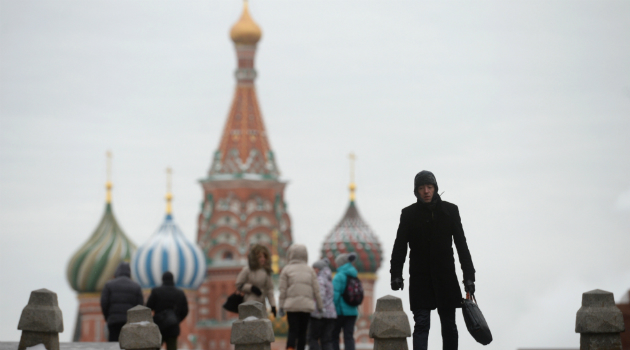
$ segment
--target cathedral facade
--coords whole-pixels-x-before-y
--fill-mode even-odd
[[[105,282],[113,277],[113,272],[120,262],[130,262],[132,278],[142,286],[146,300],[151,288],[161,285],[161,276],[166,270],[173,273],[177,286],[186,292],[190,313],[181,325],[178,348],[212,350],[232,349],[230,342],[231,324],[238,316],[221,308],[228,296],[234,292],[237,275],[247,263],[247,254],[252,243],[266,245],[271,253],[273,275],[275,282],[284,265],[287,250],[293,242],[291,223],[284,194],[287,183],[281,179],[277,161],[268,136],[257,99],[255,86],[256,72],[254,62],[257,46],[262,34],[260,27],[253,21],[245,0],[242,15],[229,32],[237,55],[236,83],[233,99],[218,146],[214,152],[206,176],[200,180],[202,199],[197,220],[196,242],[190,242],[175,223],[171,209],[172,194],[168,185],[166,216],[153,236],[138,248],[127,237],[118,225],[111,209],[111,182],[107,182],[107,202],[104,216],[91,238],[79,250],[70,261],[67,271],[68,281],[79,294],[79,305],[74,341],[107,341],[107,326],[100,309],[100,292]],[[324,240],[320,257],[328,257],[333,269],[336,254],[354,252],[358,255],[356,266],[364,288],[365,298],[359,309],[355,335],[358,350],[373,348],[368,335],[370,319],[374,309],[374,287],[382,253],[377,237],[359,214],[355,198],[355,185],[352,179],[350,186],[350,200],[345,214]],[[286,318],[276,320],[271,316],[276,336],[272,349],[284,349],[287,329]]]

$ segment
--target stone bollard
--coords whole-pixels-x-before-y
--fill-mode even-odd
[[[612,293],[598,289],[583,293],[582,302],[582,307],[578,310],[576,318],[576,333],[580,333],[580,350],[622,350],[621,338],[620,333],[624,331],[624,324],[622,312],[616,307]]]
[[[43,344],[47,350],[59,350],[59,333],[63,331],[63,322],[62,313],[58,305],[57,294],[47,289],[40,289],[31,292],[27,306],[23,309],[18,326],[18,330],[22,330],[21,338],[18,346],[18,350],[24,350],[29,347],[39,344]]]
[[[232,326],[230,343],[235,345],[235,350],[271,350],[270,343],[275,340],[271,321],[267,317],[267,313],[263,304],[255,301],[249,301],[240,304],[238,308],[239,314],[239,320],[235,321]]]
[[[406,314],[403,310],[401,299],[390,295],[388,295],[378,299],[369,332],[369,337],[374,339],[374,350],[408,350],[408,347],[406,338],[411,336],[411,330],[408,318]]]
[[[132,308],[127,311],[127,323],[122,327],[119,339],[120,348],[127,350],[137,350],[144,349],[148,350],[159,349],[162,343],[162,337],[158,327],[153,321],[151,309],[141,305],[139,305]]]

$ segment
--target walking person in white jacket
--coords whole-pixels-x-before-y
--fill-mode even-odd
[[[315,262],[312,266],[316,272],[323,304],[323,311],[316,310],[311,313],[309,324],[309,332],[310,336],[309,343],[309,350],[333,350],[333,337],[332,335],[337,316],[334,300],[334,292],[332,282],[332,273],[330,268],[328,259],[324,258]]]
[[[320,312],[323,307],[317,276],[312,268],[307,265],[308,255],[306,247],[300,244],[294,244],[287,250],[287,257],[288,263],[282,270],[280,277],[279,290],[280,294],[279,298],[280,318],[286,311],[289,327],[287,341],[287,350],[304,350],[306,343],[306,336],[310,314],[317,308]]]

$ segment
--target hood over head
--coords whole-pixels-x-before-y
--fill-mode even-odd
[[[433,173],[429,171],[425,170],[422,171],[418,173],[417,173],[414,179],[414,196],[419,199],[417,191],[418,187],[422,185],[428,184],[432,184],[435,188],[434,197],[438,192],[438,185],[435,177]]]
[[[327,267],[329,267],[330,263],[328,259],[327,258],[323,258],[313,263],[312,267],[315,268],[322,270],[323,269]]]
[[[164,286],[174,286],[174,278],[173,274],[169,271],[167,271],[163,273],[162,277],[162,281]]]
[[[116,278],[122,276],[131,277],[131,271],[129,263],[125,262],[121,262],[118,266],[114,274],[115,279]]]
[[[308,261],[308,254],[306,246],[301,244],[294,244],[289,247],[287,254],[287,258],[289,262],[296,260],[305,263],[309,262]]]
[[[272,272],[271,265],[271,255],[269,250],[266,246],[258,244],[251,245],[250,251],[248,255],[248,265],[250,270],[253,271],[257,270],[261,268],[265,269],[265,270],[269,276]],[[260,266],[259,260],[258,258],[261,253],[265,255],[266,260],[264,266]]]
[[[332,281],[332,272],[329,266],[325,266],[325,267],[320,269],[317,275],[319,276],[323,276],[325,278],[330,281]]]
[[[349,262],[353,262],[356,258],[357,257],[356,253],[342,253],[335,258],[335,263],[337,267],[338,268],[344,265]]]

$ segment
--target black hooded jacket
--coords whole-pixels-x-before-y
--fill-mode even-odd
[[[189,311],[187,299],[185,293],[174,285],[173,275],[168,272],[163,277],[163,285],[158,287],[153,288],[147,302],[146,306],[152,309],[157,314],[167,309],[171,309],[174,310],[180,324],[186,317]],[[163,339],[178,337],[180,333],[179,322],[178,324],[165,330],[162,334]]]
[[[140,285],[130,279],[131,271],[128,263],[121,263],[116,270],[114,275],[115,279],[107,282],[102,290],[101,299],[101,306],[103,314],[109,325],[126,323],[127,319],[127,310],[138,305],[143,305],[144,301]]]
[[[432,202],[426,204],[418,197],[417,202],[407,207],[402,210],[396,238],[392,252],[390,273],[392,278],[401,277],[409,246],[409,266],[410,280],[409,287],[411,310],[420,308],[433,309],[437,307],[461,307],[462,294],[455,270],[454,250],[452,246],[454,241],[465,280],[475,281],[475,271],[462,226],[458,207],[454,204],[441,200],[436,190]],[[420,185],[416,182],[414,192],[417,196],[416,188]]]

